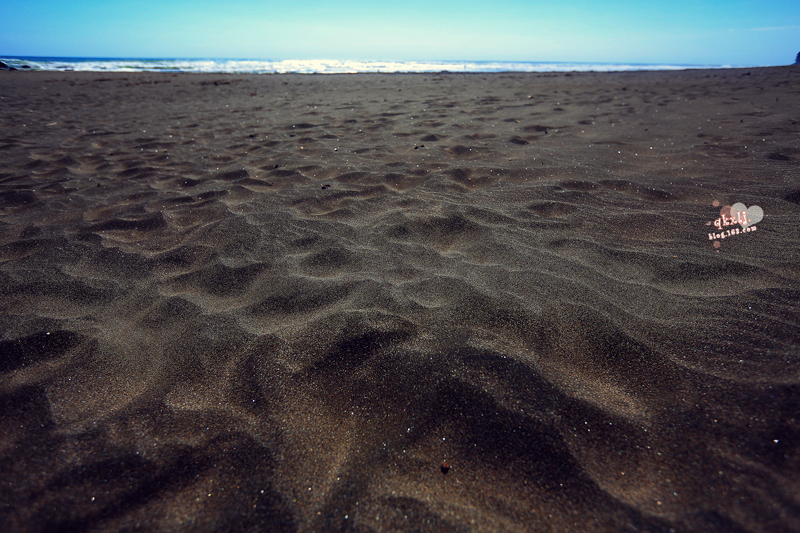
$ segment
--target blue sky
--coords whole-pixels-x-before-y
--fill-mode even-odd
[[[394,2],[296,0],[284,1],[216,0],[175,1],[131,0],[3,0],[0,10],[0,55],[89,57],[299,59],[567,61],[728,65],[780,65],[792,63],[800,48],[800,0],[705,1],[701,0],[629,1],[411,0]]]

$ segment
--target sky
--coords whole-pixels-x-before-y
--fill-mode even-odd
[[[107,58],[213,58],[278,60],[293,59],[326,59],[388,61],[438,60],[469,61],[543,61],[747,66],[791,64],[800,50],[800,0],[544,1],[500,0],[483,1],[469,0],[332,1],[312,0],[267,1],[233,0],[1,0],[0,56],[102,57]]]

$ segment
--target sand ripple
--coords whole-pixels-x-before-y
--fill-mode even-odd
[[[102,80],[79,74],[9,73],[0,82],[7,96],[0,148],[7,158],[0,175],[0,425],[2,519],[10,531],[121,530],[142,526],[149,530],[570,531],[791,531],[800,524],[797,412],[800,406],[798,191],[785,185],[798,177],[787,118],[796,70],[757,70],[769,99],[733,71],[596,75],[229,76],[219,85],[215,76],[110,75]],[[730,237],[717,252],[706,237],[714,200],[761,205],[767,216],[755,234]],[[730,87],[739,87],[771,111],[755,117]],[[696,134],[707,118],[727,127],[726,134]],[[757,143],[767,130],[775,135],[768,149]]]

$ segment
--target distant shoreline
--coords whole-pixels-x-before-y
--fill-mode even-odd
[[[279,61],[231,59],[133,58],[95,58],[28,56],[0,56],[0,60],[12,68],[45,71],[135,72],[231,73],[235,74],[262,73],[326,73],[431,73],[444,71],[480,73],[501,72],[607,72],[715,69],[738,68],[765,68],[765,66],[672,64],[664,63],[630,63],[531,61],[375,61],[317,59],[313,60],[283,60]]]
[[[765,75],[787,69],[796,69],[796,65],[767,67],[738,67],[674,70],[586,71],[550,71],[536,72],[514,71],[479,72],[461,72],[444,70],[427,72],[333,72],[329,73],[309,72],[269,72],[259,73],[237,72],[192,72],[170,71],[80,71],[66,70],[62,71],[48,70],[18,69],[11,72],[4,69],[7,76],[24,73],[24,78],[39,76],[46,78],[58,75],[66,75],[73,79],[82,79],[86,81],[110,81],[118,79],[139,79],[163,76],[202,79],[207,79],[223,77],[227,79],[269,78],[275,76],[288,79],[295,78],[319,79],[345,77],[361,77],[368,78],[384,76],[421,78],[426,76],[471,77],[481,76],[486,77],[523,76],[535,79],[579,79],[626,77],[631,77],[631,82],[649,80],[653,76],[663,77],[665,81],[677,76],[688,75],[710,77],[726,75],[735,75],[739,71],[738,76]]]

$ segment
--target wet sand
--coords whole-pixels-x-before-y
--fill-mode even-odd
[[[544,531],[755,532],[800,531],[800,145],[800,66],[774,68],[631,73],[340,75],[232,75],[0,72],[0,522],[2,531]],[[751,226],[713,227],[723,207],[737,203],[761,207],[764,218]],[[708,235],[737,228],[741,231],[721,240]]]

